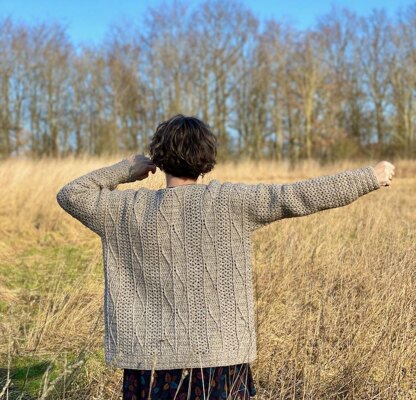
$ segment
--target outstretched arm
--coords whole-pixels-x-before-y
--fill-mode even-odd
[[[83,224],[96,233],[101,236],[104,234],[104,216],[107,204],[111,201],[119,201],[127,191],[123,191],[115,190],[118,185],[122,183],[132,182],[146,178],[150,170],[154,173],[156,168],[147,157],[140,155],[134,155],[115,164],[92,171],[68,183],[59,190],[56,197],[60,206],[73,217],[77,219]]]
[[[251,227],[254,230],[279,219],[303,216],[327,209],[344,206],[351,203],[360,197],[372,191],[380,188],[381,186],[374,167],[369,166],[345,171],[333,175],[323,176],[288,184],[269,184],[261,183],[253,185],[240,184],[245,196],[245,211]]]

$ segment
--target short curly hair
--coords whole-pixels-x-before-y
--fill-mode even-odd
[[[153,163],[163,171],[176,177],[197,179],[200,174],[202,176],[213,169],[216,163],[217,149],[217,138],[212,132],[209,125],[201,120],[194,116],[185,116],[182,114],[177,114],[167,120],[162,122],[158,125],[149,145],[150,157]]]

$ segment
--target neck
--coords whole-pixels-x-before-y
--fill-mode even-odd
[[[166,186],[169,187],[174,187],[182,185],[196,184],[197,182],[197,180],[191,179],[185,179],[166,174]]]

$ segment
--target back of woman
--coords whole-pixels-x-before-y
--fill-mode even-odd
[[[100,168],[70,182],[58,192],[57,201],[66,211],[100,236],[102,241],[105,284],[104,296],[105,330],[104,346],[106,364],[124,369],[123,399],[219,399],[234,398],[247,399],[256,394],[250,366],[257,356],[251,253],[251,235],[253,231],[280,219],[303,216],[326,209],[345,206],[365,194],[381,187],[374,168],[370,166],[289,184],[252,184],[221,182],[215,179],[206,184],[197,184],[197,178],[214,169],[217,140],[208,125],[195,117],[186,117],[180,114],[159,124],[150,144],[150,158],[136,154],[111,166]],[[146,188],[117,190],[119,184],[145,179],[157,166],[166,173],[166,187],[156,190]]]

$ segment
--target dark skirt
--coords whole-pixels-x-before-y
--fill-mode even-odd
[[[172,369],[154,371],[153,381],[151,382],[151,370],[146,370],[124,369],[123,382],[123,400],[147,400],[149,395],[149,389],[152,384],[152,388],[150,400],[215,400],[238,399],[246,400],[256,395],[256,391],[249,363],[245,363],[236,365],[200,368]]]

